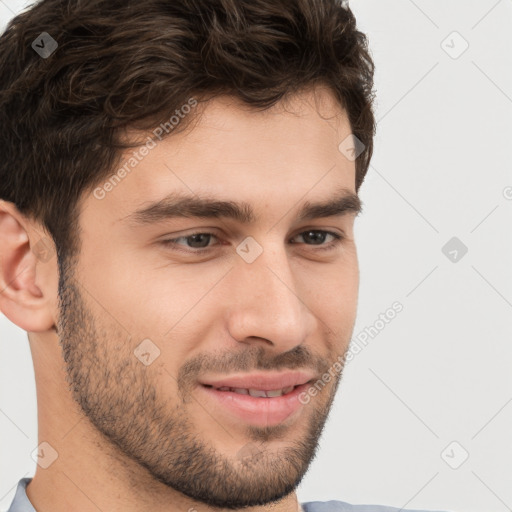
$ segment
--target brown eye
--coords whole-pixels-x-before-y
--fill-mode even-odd
[[[214,234],[210,233],[203,232],[199,232],[188,235],[179,237],[172,239],[164,240],[161,242],[164,246],[169,247],[176,248],[176,250],[183,250],[186,252],[195,252],[199,253],[210,248],[209,243],[212,238],[217,238]],[[182,245],[186,245],[184,249],[178,248],[184,246]],[[185,244],[179,243],[181,241],[185,241]]]
[[[314,245],[321,246],[319,250],[328,250],[333,249],[343,240],[343,236],[337,233],[329,231],[321,230],[307,230],[296,236],[301,237],[305,240],[306,245]],[[329,244],[325,244],[326,237],[330,235],[335,239]]]

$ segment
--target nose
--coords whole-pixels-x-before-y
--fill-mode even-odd
[[[282,249],[266,250],[253,262],[237,261],[236,266],[230,273],[229,288],[228,330],[231,336],[240,342],[248,344],[260,344],[276,352],[286,352],[303,343],[314,331],[317,325],[317,320],[313,311],[314,307],[311,303],[312,298],[307,291],[308,287],[301,285],[301,278],[307,284],[313,276],[298,275],[290,265],[289,257],[284,247]]]

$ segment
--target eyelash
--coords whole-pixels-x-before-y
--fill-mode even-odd
[[[178,248],[177,240],[187,239],[197,235],[209,235],[218,238],[215,234],[207,232],[196,232],[188,235],[166,240],[162,240],[161,244],[172,249],[189,254],[202,254],[211,250],[212,246],[204,248],[196,248],[184,249]],[[312,232],[319,233],[324,233],[333,236],[335,240],[331,244],[327,245],[321,244],[316,251],[327,251],[335,249],[344,239],[344,236],[334,232],[323,230],[312,229],[301,232],[297,236]],[[315,247],[315,244],[305,244]]]

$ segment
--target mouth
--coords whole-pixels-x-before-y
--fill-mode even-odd
[[[208,384],[202,384],[198,387],[207,400],[212,403],[214,414],[220,414],[226,416],[233,422],[240,425],[240,421],[262,427],[282,424],[285,420],[290,425],[297,421],[304,409],[305,404],[299,400],[300,395],[307,390],[312,381],[308,381],[302,384],[273,389],[244,388],[225,386],[216,387]]]
[[[297,386],[310,382],[315,377],[315,373],[303,370],[301,371],[289,371],[277,373],[273,372],[256,372],[249,374],[233,374],[218,378],[205,376],[199,383],[209,386],[219,390],[228,391],[235,391],[241,394],[246,394],[257,397],[267,396],[268,397],[279,396],[290,392]]]
[[[243,395],[249,395],[256,398],[273,398],[282,396],[287,395],[300,386],[301,385],[294,385],[281,388],[273,390],[268,390],[245,388],[230,387],[226,386],[216,387],[212,385],[207,384],[203,384],[203,386],[222,392],[231,392]]]

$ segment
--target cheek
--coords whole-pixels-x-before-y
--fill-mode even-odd
[[[341,278],[335,279],[323,287],[318,297],[318,306],[326,322],[330,324],[334,324],[333,328],[337,330],[334,326],[347,325],[351,325],[355,318],[357,308],[358,286],[357,280],[351,276],[345,279]]]
[[[215,285],[225,270],[187,265],[181,266],[169,264],[163,257],[156,262],[140,256],[136,257],[127,250],[122,254],[120,250],[116,255],[112,252],[110,256],[90,259],[81,281],[87,283],[87,289],[112,317],[118,321],[133,336],[163,338],[173,335],[174,329],[183,323],[190,324],[192,318],[200,318],[203,309],[208,301],[202,300]]]
[[[342,328],[351,327],[356,315],[359,284],[359,271],[356,258],[352,258],[338,265],[328,265],[317,267],[314,272],[302,270],[301,280],[303,284],[301,298],[317,317],[321,318],[331,329],[337,332]]]

